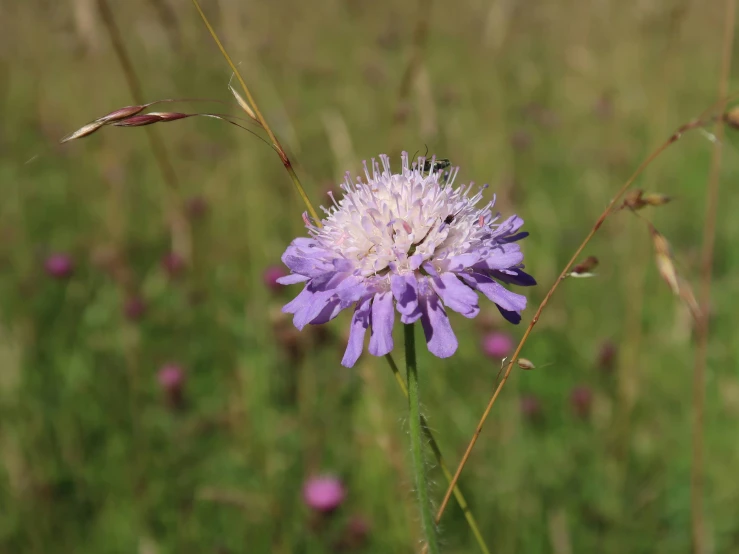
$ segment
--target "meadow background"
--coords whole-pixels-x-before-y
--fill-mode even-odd
[[[340,366],[348,318],[298,334],[278,310],[300,287],[272,290],[263,278],[293,237],[303,234],[302,206],[277,156],[253,136],[219,121],[196,118],[153,127],[165,144],[179,186],[166,187],[144,129],[107,128],[88,138],[60,147],[59,138],[108,111],[134,103],[95,0],[5,0],[0,6],[0,549],[9,553],[232,553],[415,552],[420,535],[408,459],[405,403],[384,360],[365,355],[350,371]],[[203,1],[203,6],[288,151],[312,200],[320,205],[346,171],[360,172],[362,159],[426,149],[461,166],[460,182],[490,183],[502,212],[522,215],[531,236],[523,242],[527,268],[537,279],[523,324],[611,197],[651,149],[716,101],[724,3],[657,0],[408,2],[339,0],[253,2]],[[646,224],[625,211],[611,217],[585,252],[601,259],[596,278],[564,282],[522,353],[541,369],[513,373],[459,483],[495,553],[673,553],[690,551],[690,483],[693,344],[691,316],[658,277]],[[739,440],[739,388],[736,297],[739,293],[735,175],[739,167],[739,143],[729,132],[722,170],[708,364],[705,509],[709,552],[739,552]],[[130,0],[109,2],[147,99],[212,97],[230,105],[194,103],[154,108],[240,113],[227,89],[230,73],[189,1]],[[506,325],[492,305],[475,320],[452,316],[461,349],[448,361],[420,352],[422,397],[429,420],[449,464],[455,466],[492,391],[500,362],[481,351],[481,339],[496,327],[518,339],[525,328]],[[670,240],[683,275],[697,286],[710,142],[696,130],[668,149],[636,185],[676,197],[668,206],[641,212]],[[302,502],[303,481],[318,473],[334,473],[345,482],[347,498],[331,517],[319,517]],[[440,527],[446,553],[478,550],[454,500]],[[398,100],[420,17],[428,22],[428,37],[406,99]],[[184,373],[181,402],[158,383],[158,371],[169,363]],[[75,267],[68,277],[51,276],[44,265],[54,252],[69,256]],[[432,466],[433,494],[439,499],[447,484]]]

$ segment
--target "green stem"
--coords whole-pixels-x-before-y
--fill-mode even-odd
[[[406,365],[409,400],[409,422],[413,471],[415,478],[415,483],[421,515],[422,527],[427,543],[430,554],[438,554],[439,550],[436,539],[436,527],[430,503],[423,456],[422,430],[415,346],[414,324],[405,324],[404,329],[406,356]]]

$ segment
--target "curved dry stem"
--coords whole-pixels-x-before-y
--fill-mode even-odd
[[[270,140],[275,147],[281,160],[289,175],[297,191],[307,208],[316,225],[321,226],[320,219],[315,209],[309,199],[284,149],[274,134],[258,107],[250,91],[240,73],[228,54],[203,11],[198,0],[191,0],[209,32],[223,56],[226,60],[242,88],[247,98],[248,105],[252,108],[257,119],[267,134]]]
[[[632,184],[651,163],[667,148],[682,137],[684,133],[690,130],[702,127],[706,122],[702,119],[696,119],[679,128],[670,138],[661,145],[641,164],[630,178],[624,183],[603,212],[598,218],[590,231],[573,255],[549,290],[537,309],[513,355],[511,356],[502,379],[496,388],[484,411],[452,480],[448,488],[437,512],[436,519],[438,523],[445,510],[453,490],[470,456],[489,414],[508,378],[515,363],[522,349],[534,327],[538,321],[541,314],[561,282],[565,279],[570,269],[580,257],[583,251],[605,220],[615,209],[619,201]]]

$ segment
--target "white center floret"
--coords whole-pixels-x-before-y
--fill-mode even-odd
[[[309,224],[310,232],[324,248],[335,251],[337,255],[352,262],[363,277],[385,273],[391,268],[398,272],[411,271],[409,257],[421,257],[423,261],[433,263],[471,250],[485,238],[490,236],[490,227],[494,220],[491,210],[494,200],[479,209],[474,207],[482,198],[483,187],[470,197],[473,183],[454,188],[453,184],[457,171],[456,167],[445,174],[443,170],[436,170],[433,158],[430,171],[424,171],[425,159],[421,158],[410,167],[407,153],[402,154],[402,171],[398,174],[391,173],[389,157],[380,155],[381,167],[373,158],[371,175],[365,162],[366,183],[359,176],[353,184],[348,173],[341,187],[345,194],[338,202],[331,196],[335,204],[327,209],[322,207],[327,216],[321,228]]]

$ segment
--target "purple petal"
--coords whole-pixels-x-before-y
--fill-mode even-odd
[[[392,333],[394,321],[394,315],[393,296],[391,292],[387,291],[382,293],[376,294],[373,301],[371,318],[372,320],[370,341],[369,344],[369,352],[376,356],[382,356],[393,350],[393,338]]]
[[[513,324],[519,324],[522,319],[520,313],[512,311],[505,310],[496,304],[496,307],[504,318],[508,321]]]
[[[289,274],[291,275],[284,276],[277,279],[276,282],[282,285],[288,285],[306,281],[311,278],[308,276],[297,274]]]
[[[479,313],[478,298],[477,294],[468,286],[462,283],[454,273],[447,272],[441,274],[441,277],[432,277],[432,285],[446,306],[468,318],[473,318]]]
[[[315,293],[309,303],[296,312],[293,319],[293,324],[298,330],[302,330],[304,326],[312,322],[319,317],[336,293],[332,290]]]
[[[424,331],[429,351],[436,356],[440,358],[445,358],[451,356],[457,350],[458,344],[457,340],[445,311],[438,297],[433,293],[420,298],[421,317],[421,321]]]
[[[352,367],[362,353],[365,333],[370,324],[371,302],[373,296],[368,296],[357,303],[354,315],[352,320],[349,339],[345,353],[341,363],[345,367]]]
[[[495,281],[491,278],[481,274],[472,273],[472,274],[463,273],[459,275],[471,286],[478,290],[489,299],[505,310],[519,312],[525,309],[527,302],[526,297],[510,291]]]
[[[326,323],[334,318],[342,311],[352,305],[352,302],[346,302],[334,297],[327,303],[323,309],[315,318],[310,321],[310,324],[315,325]]]
[[[284,306],[281,311],[284,313],[289,313],[294,314],[298,311],[305,308],[310,303],[311,299],[315,293],[307,285],[294,299]]]
[[[473,269],[488,270],[497,270],[506,269],[520,264],[523,260],[523,255],[518,244],[503,244],[497,246],[490,250],[485,258],[472,266]]]
[[[530,275],[520,269],[507,269],[509,270],[491,271],[490,275],[500,281],[508,284],[512,284],[520,286],[533,286],[537,284],[535,279]]]
[[[472,253],[467,253],[451,257],[448,261],[448,265],[447,270],[456,272],[471,266],[480,261],[480,252],[474,252]]]
[[[417,281],[415,275],[411,274],[401,275],[395,274],[391,275],[391,289],[396,302],[396,309],[401,314],[403,323],[411,323],[420,317],[420,312],[418,308],[418,304]]]

